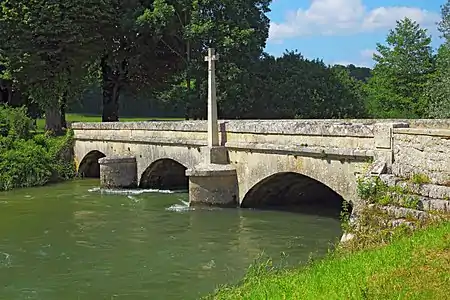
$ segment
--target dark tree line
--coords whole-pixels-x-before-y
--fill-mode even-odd
[[[280,58],[263,53],[268,35],[269,25],[268,13],[270,0],[221,1],[203,0],[136,0],[120,2],[109,0],[78,0],[50,2],[43,0],[28,2],[21,0],[3,0],[1,4],[0,29],[0,101],[35,106],[45,114],[47,129],[58,133],[64,127],[66,111],[79,111],[101,114],[103,121],[117,121],[121,115],[143,113],[150,117],[157,115],[201,119],[206,117],[207,74],[204,59],[208,47],[215,47],[220,54],[217,72],[219,113],[221,118],[329,118],[444,117],[449,115],[449,20],[450,0],[442,6],[442,19],[437,27],[446,41],[436,53],[430,47],[431,37],[418,24],[408,19],[398,21],[396,27],[389,32],[385,44],[378,44],[374,70],[353,66],[328,66],[319,60],[307,60],[298,52],[286,52]]]

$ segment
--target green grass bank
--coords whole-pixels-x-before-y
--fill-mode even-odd
[[[450,221],[417,231],[411,236],[405,236],[395,239],[387,246],[363,250],[352,253],[334,253],[322,260],[310,263],[306,266],[293,269],[276,270],[267,265],[260,265],[251,268],[245,278],[237,286],[225,286],[218,289],[215,294],[206,297],[205,299],[268,299],[272,300],[281,299],[375,299],[414,299],[439,300],[450,299]]]

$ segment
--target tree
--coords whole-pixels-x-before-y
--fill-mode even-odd
[[[426,116],[428,107],[427,98],[423,96],[428,81],[431,77],[434,71],[434,60],[431,45],[431,38],[427,33],[426,29],[422,29],[417,23],[407,18],[397,22],[395,29],[391,30],[386,39],[386,45],[381,44],[377,44],[377,48],[378,54],[374,54],[375,65],[372,76],[367,85],[368,103],[367,103],[369,111],[373,117],[384,118],[399,118],[403,117],[414,118]]]
[[[173,0],[168,2],[173,8],[174,13],[181,25],[176,32],[175,36],[177,41],[172,49],[184,62],[183,70],[174,77],[168,90],[164,91],[163,98],[170,102],[184,103],[186,117],[202,118],[206,116],[206,102],[207,80],[206,65],[204,59],[208,47],[216,48],[220,56],[220,60],[217,75],[219,114],[224,117],[228,110],[237,103],[244,90],[242,79],[246,74],[252,62],[258,60],[261,54],[268,36],[269,20],[266,14],[269,10],[270,0],[248,0],[244,1],[232,0],[221,1],[205,0]],[[181,96],[183,100],[173,99]]]
[[[441,33],[443,38],[448,42],[450,42],[450,0],[447,0],[447,2],[441,6],[441,14],[442,18],[440,22],[438,22],[438,29]]]
[[[174,72],[179,69],[180,58],[171,50],[175,41],[173,36],[180,25],[174,14],[173,7],[167,4],[165,0],[143,1],[124,1],[117,3],[113,1],[107,1],[108,5],[107,9],[108,15],[99,28],[101,39],[104,43],[103,49],[99,54],[99,63],[101,75],[101,84],[103,91],[103,106],[102,121],[119,121],[119,97],[122,90],[127,88],[129,92],[148,92],[149,89],[160,88],[165,84],[165,80]]]
[[[103,121],[118,121],[118,102],[121,91],[126,88],[130,91],[137,91],[164,84],[164,77],[170,75],[177,65],[177,57],[166,49],[171,44],[170,33],[166,28],[172,30],[174,26],[171,17],[172,12],[164,0],[144,1],[89,1],[85,0],[65,1],[50,4],[46,1],[33,1],[24,6],[20,0],[8,0],[3,3],[4,15],[0,21],[7,52],[8,66],[14,79],[28,90],[30,95],[46,108],[47,127],[60,132],[61,122],[56,121],[64,110],[68,99],[76,99],[88,85],[98,82],[103,89]],[[168,43],[161,43],[161,37],[165,37]],[[146,26],[142,25],[142,18],[147,20]],[[58,106],[61,112],[55,111]]]
[[[266,54],[258,61],[253,64],[247,76],[243,77],[246,87],[241,100],[235,104],[235,109],[229,112],[229,117],[245,118],[280,119],[303,118],[351,118],[364,116],[363,100],[361,82],[351,77],[348,70],[337,68],[329,68],[322,61],[305,59],[299,52],[285,52],[282,57],[277,58]]]
[[[352,64],[350,64],[346,66],[340,65],[334,65],[334,68],[345,69],[349,71],[350,76],[360,81],[367,82],[368,80],[371,76],[371,69],[367,67],[358,67]]]
[[[100,15],[98,10],[93,9],[89,1],[82,0],[60,1],[53,3],[41,0],[25,3],[19,0],[6,0],[2,2],[2,15],[0,19],[0,34],[4,61],[10,77],[16,85],[41,106],[45,110],[46,122],[46,129],[57,134],[61,132],[64,120],[61,116],[61,106],[66,104],[67,100],[78,96],[86,85],[85,81],[89,72],[88,62],[93,61],[93,53],[85,50],[91,46],[86,25],[95,25],[95,18]]]
[[[430,82],[426,91],[426,96],[429,100],[429,117],[434,118],[450,118],[450,48],[448,44],[445,44],[440,47],[438,52],[436,61],[437,71]]]
[[[429,110],[429,116],[432,118],[450,118],[450,1],[449,1],[441,7],[442,20],[438,24],[438,28],[445,40],[444,44],[441,45],[436,56],[436,72],[429,84],[426,93],[430,103]]]

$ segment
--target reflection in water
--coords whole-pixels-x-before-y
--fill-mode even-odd
[[[325,253],[330,241],[335,240],[340,234],[339,220],[330,218],[282,212],[252,210],[248,209],[188,209],[186,193],[122,192],[89,191],[98,182],[89,180],[62,184],[43,188],[27,189],[6,193],[0,193],[0,282],[4,288],[0,289],[0,299],[194,299],[211,292],[220,284],[236,282],[244,275],[249,265],[263,252],[277,260],[281,253],[286,253],[290,264],[305,262],[311,252]]]

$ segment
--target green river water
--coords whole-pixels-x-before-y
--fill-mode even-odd
[[[312,253],[323,254],[341,233],[338,219],[287,212],[232,209],[187,210],[183,201],[188,201],[188,195],[183,193],[143,193],[121,194],[101,193],[94,189],[99,183],[95,180],[83,180],[37,188],[22,189],[0,194],[0,299],[10,300],[33,299],[57,300],[84,299],[195,299],[213,292],[218,285],[238,282],[244,275],[250,264],[263,252],[277,261],[282,253],[288,255],[284,262],[290,265],[304,263]]]

